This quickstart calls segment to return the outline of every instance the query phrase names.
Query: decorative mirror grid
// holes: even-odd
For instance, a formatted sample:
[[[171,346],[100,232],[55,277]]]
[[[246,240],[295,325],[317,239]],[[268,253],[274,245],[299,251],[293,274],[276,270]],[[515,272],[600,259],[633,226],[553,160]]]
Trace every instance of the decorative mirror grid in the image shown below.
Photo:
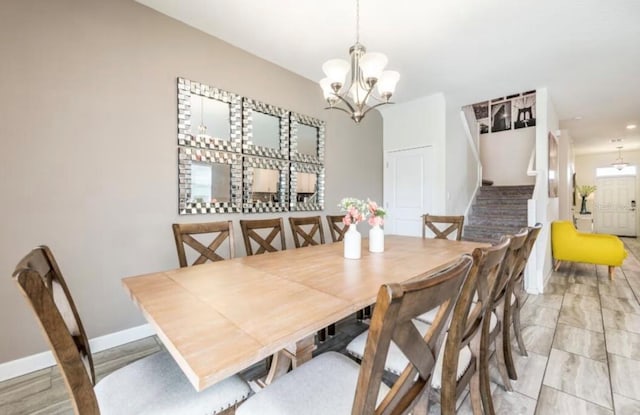
[[[243,213],[249,213],[283,212],[288,210],[288,162],[284,160],[264,158],[249,156],[243,156],[243,176],[242,183],[243,205]],[[262,197],[258,197],[258,193],[262,196],[269,194],[268,189],[255,189],[255,181],[259,169],[266,170],[276,170],[277,189],[273,189],[272,194],[267,201]]]
[[[291,122],[291,132],[290,155],[290,160],[307,163],[323,164],[324,160],[325,142],[325,122],[321,120],[312,117],[297,113],[291,112],[290,118]],[[298,131],[301,124],[317,128],[316,156],[298,152],[298,141],[299,143]]]
[[[291,163],[290,182],[290,211],[311,211],[324,209],[324,168],[322,165],[301,163]],[[309,188],[303,193],[299,193],[298,190],[302,190],[299,182],[299,177],[298,172],[306,178],[315,179],[315,184],[310,184]]]
[[[244,97],[242,105],[242,153],[263,157],[267,157],[285,159],[289,158],[288,148],[289,142],[289,112],[279,107]],[[274,116],[279,119],[279,148],[256,145],[254,142],[254,130],[253,115],[255,111]]]
[[[240,153],[242,144],[242,100],[240,96],[211,86],[192,81],[182,78],[178,78],[178,145],[187,146]],[[204,133],[195,134],[192,130],[192,112],[198,110],[191,107],[191,99],[193,95],[215,100],[229,104],[229,118],[228,122],[229,134],[229,138],[213,137]]]
[[[179,147],[179,214],[233,213],[240,212],[242,204],[242,177],[241,156],[236,153],[223,152],[204,149],[184,147]],[[195,163],[212,165],[219,164],[230,166],[230,174],[228,178],[230,186],[230,202],[220,202],[213,200],[196,200],[192,197],[193,181],[193,166]]]

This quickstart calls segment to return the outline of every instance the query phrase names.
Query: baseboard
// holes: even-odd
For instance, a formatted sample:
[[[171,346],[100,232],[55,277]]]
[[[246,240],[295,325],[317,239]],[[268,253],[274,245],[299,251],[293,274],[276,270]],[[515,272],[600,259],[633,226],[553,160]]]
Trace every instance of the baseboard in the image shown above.
[[[0,364],[0,382],[9,379],[56,365],[56,362],[51,351],[47,351]],[[156,334],[149,324],[143,325],[124,330],[98,337],[89,340],[92,353],[95,353],[150,336]]]

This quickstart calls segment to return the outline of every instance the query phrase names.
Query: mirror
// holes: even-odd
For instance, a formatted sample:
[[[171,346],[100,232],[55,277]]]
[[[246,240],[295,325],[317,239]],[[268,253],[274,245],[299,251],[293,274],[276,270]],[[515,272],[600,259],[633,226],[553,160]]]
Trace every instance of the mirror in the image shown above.
[[[324,156],[325,126],[324,121],[298,113],[291,113],[291,129],[290,156],[291,160],[307,163],[323,164]]]
[[[319,128],[303,124],[299,124],[298,128],[297,141],[297,150],[299,154],[309,155],[317,158],[318,133],[318,129]]]
[[[191,202],[203,203],[207,202],[214,203],[227,203],[231,201],[231,166],[226,164],[213,164],[197,162],[193,162],[191,166]]]
[[[242,145],[241,124],[242,106],[241,96],[203,84],[178,77],[178,145],[240,153]]]
[[[303,163],[292,163],[291,168],[290,211],[324,210],[324,168],[319,165]]]
[[[286,184],[288,180],[288,162],[283,160],[245,156],[243,162],[243,187],[245,190],[243,194],[243,212],[248,213],[271,212],[279,212],[286,211],[288,207],[288,190]]]
[[[186,147],[179,147],[179,214],[228,213],[240,212],[242,203],[242,175],[241,158],[239,154]]]
[[[257,101],[252,99],[243,98],[242,137],[242,153],[265,157],[288,159],[289,131],[289,112],[279,107]]]
[[[253,113],[253,144],[257,146],[265,147],[279,150],[280,146],[280,119],[276,116],[255,111]]]
[[[230,140],[230,104],[212,99],[196,95],[191,95],[191,131],[192,136],[201,136],[226,140]]]

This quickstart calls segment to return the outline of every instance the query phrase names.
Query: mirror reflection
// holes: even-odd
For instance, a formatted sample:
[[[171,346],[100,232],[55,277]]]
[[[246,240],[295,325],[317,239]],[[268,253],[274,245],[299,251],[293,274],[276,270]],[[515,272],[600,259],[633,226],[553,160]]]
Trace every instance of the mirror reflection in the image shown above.
[[[313,203],[317,202],[317,175],[313,173],[296,172],[296,198],[297,202],[304,203]]]
[[[252,117],[253,133],[252,143],[257,146],[278,149],[280,148],[280,118],[276,116],[256,111],[253,111]]]
[[[230,104],[210,98],[192,94],[191,97],[191,134],[194,136],[203,136],[226,140],[230,140]]]
[[[280,201],[280,194],[279,183],[280,171],[274,169],[254,168],[253,171],[252,196],[254,201],[267,202],[274,202],[276,203]]]
[[[316,127],[304,124],[299,124],[297,130],[297,149],[298,153],[303,154],[314,156],[318,156],[317,152],[318,144],[318,127]]]
[[[231,202],[231,165],[227,164],[211,163],[193,162],[191,165],[191,201],[198,203],[226,203]]]

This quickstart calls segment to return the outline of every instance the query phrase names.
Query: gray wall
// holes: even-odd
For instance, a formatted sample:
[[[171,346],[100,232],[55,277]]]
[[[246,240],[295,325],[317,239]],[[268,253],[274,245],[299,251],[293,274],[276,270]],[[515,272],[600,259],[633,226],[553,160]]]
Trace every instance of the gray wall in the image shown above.
[[[320,88],[312,82],[129,0],[57,0],[52,2],[29,0],[4,0],[0,6],[0,102],[2,151],[0,155],[0,244],[0,363],[47,350],[35,320],[9,276],[20,257],[40,243],[52,247],[74,296],[91,338],[145,323],[119,284],[121,277],[178,267],[170,224],[176,221],[204,221],[233,219],[239,236],[238,215],[216,215],[181,217],[177,215],[176,77],[181,76],[326,120],[326,213],[337,213],[337,203],[343,196],[382,198],[382,120],[378,112],[370,113],[359,127],[341,112],[325,111]],[[239,237],[237,251],[245,254]]]

